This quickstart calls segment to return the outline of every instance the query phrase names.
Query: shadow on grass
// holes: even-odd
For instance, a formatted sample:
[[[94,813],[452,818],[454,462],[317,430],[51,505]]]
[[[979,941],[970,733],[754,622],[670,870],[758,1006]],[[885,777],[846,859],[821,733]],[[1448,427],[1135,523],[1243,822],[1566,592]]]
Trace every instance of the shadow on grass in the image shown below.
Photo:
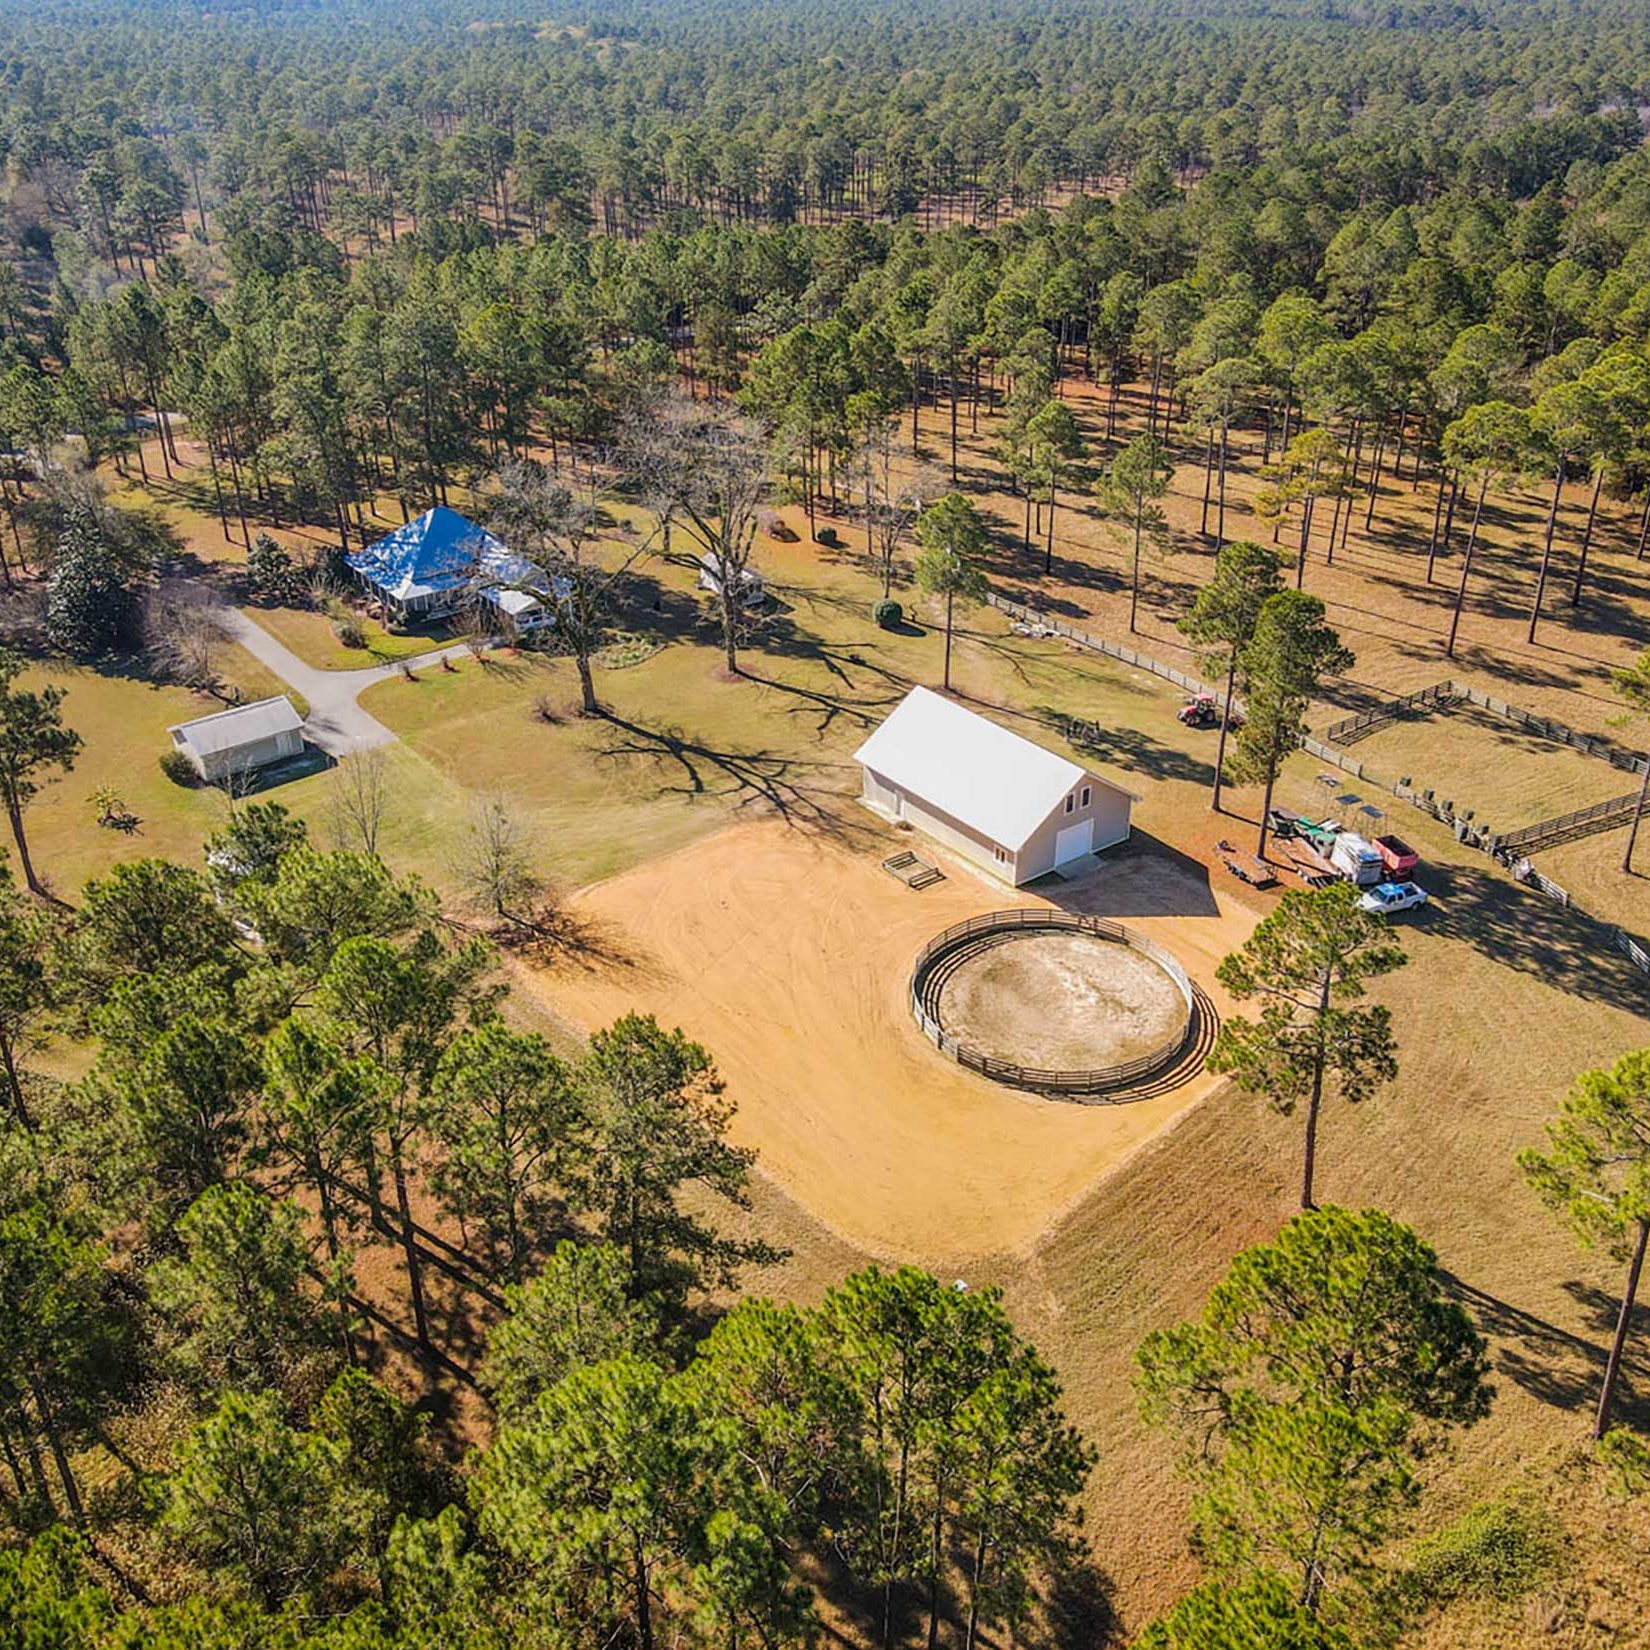
[[[768,750],[745,750],[716,746],[692,737],[679,727],[650,725],[608,712],[604,717],[608,732],[594,750],[598,759],[655,770],[659,776],[655,796],[731,800],[737,807],[766,806],[788,823],[817,829],[835,837],[843,834],[844,824],[831,804],[841,796],[841,786],[830,784],[830,778],[848,773],[850,763],[804,758]]]
[[[318,745],[306,742],[300,755],[215,785],[238,799],[258,795],[326,771],[337,765],[337,759]]]
[[[1461,1279],[1445,1270],[1441,1274],[1446,1290],[1473,1314],[1483,1333],[1493,1341],[1495,1370],[1543,1403],[1571,1412],[1590,1410],[1597,1402],[1620,1301],[1605,1292],[1574,1279],[1564,1285],[1565,1291],[1585,1309],[1588,1335],[1578,1335]],[[1617,1392],[1617,1419],[1640,1428],[1650,1423],[1650,1390],[1634,1353],[1650,1324],[1650,1306],[1638,1306]]]
[[[1642,1017],[1650,1008],[1650,981],[1609,948],[1601,925],[1522,890],[1494,870],[1436,862],[1429,867],[1428,880],[1435,901],[1415,914],[1417,925],[1437,934],[1467,942],[1492,959],[1578,997]]]
[[[1032,713],[1054,732],[1064,737],[1083,758],[1092,758],[1106,764],[1158,780],[1179,780],[1205,788],[1213,785],[1214,762],[1187,753],[1139,729],[1125,726],[1112,726],[1071,717],[1048,705],[1035,706]]]

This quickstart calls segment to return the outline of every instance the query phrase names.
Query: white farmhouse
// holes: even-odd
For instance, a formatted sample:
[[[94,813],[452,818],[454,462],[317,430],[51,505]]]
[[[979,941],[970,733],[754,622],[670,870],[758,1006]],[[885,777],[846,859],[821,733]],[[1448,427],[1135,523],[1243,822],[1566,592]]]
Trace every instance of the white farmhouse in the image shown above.
[[[282,695],[230,708],[169,728],[176,749],[184,753],[205,780],[216,783],[302,754],[304,722],[288,699]]]
[[[1134,794],[926,688],[914,688],[855,754],[863,770],[862,801],[885,818],[909,823],[995,877],[1017,886],[1127,839]]]

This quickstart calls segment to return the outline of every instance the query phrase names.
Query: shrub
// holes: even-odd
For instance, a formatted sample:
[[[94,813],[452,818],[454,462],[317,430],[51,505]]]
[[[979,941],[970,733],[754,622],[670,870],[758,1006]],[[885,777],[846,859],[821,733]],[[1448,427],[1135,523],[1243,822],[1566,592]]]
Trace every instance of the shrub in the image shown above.
[[[818,527],[814,535],[816,542],[829,547],[839,546],[842,542],[836,529],[833,525],[826,524]]]
[[[1439,1604],[1467,1595],[1505,1601],[1519,1597],[1534,1588],[1551,1568],[1557,1555],[1550,1526],[1533,1508],[1511,1501],[1496,1501],[1477,1505],[1451,1524],[1415,1544],[1406,1579],[1409,1589],[1426,1603]]]
[[[538,721],[551,726],[560,726],[565,719],[563,711],[549,693],[541,693],[535,696],[533,703],[533,715]]]
[[[904,617],[902,605],[899,601],[889,598],[884,598],[876,602],[873,611],[873,617],[876,624],[887,631],[898,628]]]
[[[334,633],[341,646],[352,649],[363,649],[366,645],[366,634],[361,624],[355,617],[347,614],[332,621]]]
[[[164,751],[159,759],[159,765],[166,778],[180,786],[195,786],[199,781],[200,775],[193,763],[181,749],[174,748]]]
[[[266,532],[260,532],[254,539],[247,556],[247,579],[249,592],[255,600],[271,604],[289,605],[301,600],[309,584],[308,576],[296,563],[290,551]]]
[[[1599,1463],[1610,1473],[1614,1491],[1623,1496],[1636,1496],[1650,1489],[1650,1445],[1633,1434],[1628,1428],[1619,1426],[1611,1429],[1594,1448]]]

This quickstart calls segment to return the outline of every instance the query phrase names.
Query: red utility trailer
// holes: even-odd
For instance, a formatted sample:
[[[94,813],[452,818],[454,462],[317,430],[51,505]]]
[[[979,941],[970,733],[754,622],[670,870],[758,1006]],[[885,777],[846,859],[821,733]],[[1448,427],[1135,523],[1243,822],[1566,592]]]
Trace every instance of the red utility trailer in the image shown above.
[[[1407,877],[1419,864],[1420,856],[1409,844],[1396,835],[1387,834],[1374,837],[1373,845],[1380,854],[1391,880]]]

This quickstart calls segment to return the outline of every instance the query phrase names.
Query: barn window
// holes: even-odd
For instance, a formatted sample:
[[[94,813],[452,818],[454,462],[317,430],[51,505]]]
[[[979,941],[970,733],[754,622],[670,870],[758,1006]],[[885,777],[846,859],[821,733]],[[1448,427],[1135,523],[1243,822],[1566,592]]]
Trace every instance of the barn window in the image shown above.
[[[1074,809],[1076,801],[1075,793],[1071,793],[1066,797],[1064,807],[1064,812],[1070,814]]]
[[[1086,785],[1082,788],[1081,795],[1081,806],[1086,808],[1090,805],[1091,795],[1091,787]]]

